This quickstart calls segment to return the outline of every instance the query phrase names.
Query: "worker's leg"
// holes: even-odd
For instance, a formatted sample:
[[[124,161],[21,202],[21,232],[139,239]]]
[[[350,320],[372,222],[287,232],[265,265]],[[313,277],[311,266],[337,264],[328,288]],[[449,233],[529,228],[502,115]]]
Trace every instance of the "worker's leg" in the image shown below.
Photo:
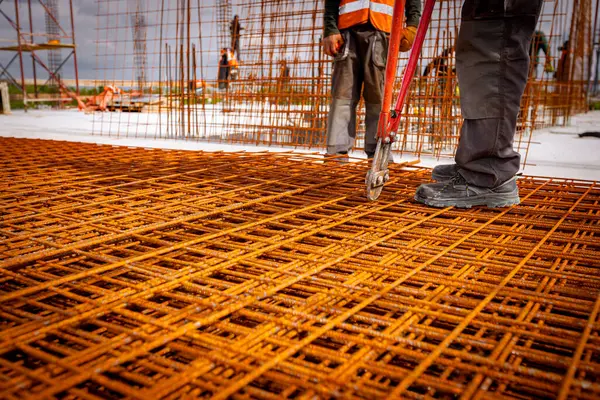
[[[505,0],[493,0],[486,2],[467,0],[464,5],[461,27],[457,42],[457,69],[461,95],[461,106],[464,119],[459,145],[457,150],[456,159],[461,175],[472,185],[491,188],[513,177],[519,169],[520,156],[513,148],[513,143],[520,103],[528,77],[529,57],[528,50],[543,0],[515,0],[509,3],[504,10]]]
[[[362,60],[364,75],[364,88],[363,95],[365,102],[365,140],[364,149],[368,157],[372,157],[375,153],[377,140],[376,138],[382,103],[384,87],[385,71],[389,41],[388,34],[374,29],[358,32],[360,39],[359,41],[360,53],[366,55]]]
[[[219,64],[218,73],[218,85],[219,89],[223,89],[225,88],[226,74],[226,70],[224,66],[220,65]]]
[[[356,109],[359,99],[362,82],[359,60],[357,52],[356,39],[353,30],[349,29],[342,32],[344,40],[344,46],[335,58],[332,77],[331,102],[327,128],[327,154],[344,154],[353,148],[356,133]]]
[[[467,207],[480,204],[499,206],[518,203],[518,190],[513,178],[519,168],[520,155],[512,149],[520,103],[528,76],[529,57],[528,50],[543,0],[492,0],[488,1],[466,0],[463,9],[461,27],[456,45],[457,67],[461,96],[461,106],[464,119],[460,140],[455,159],[459,175],[451,182],[423,185],[417,190],[416,199],[429,205],[438,206],[457,205]]]
[[[234,49],[236,53],[238,62],[241,62],[242,60],[240,50],[240,37],[238,34],[235,40],[235,44]]]

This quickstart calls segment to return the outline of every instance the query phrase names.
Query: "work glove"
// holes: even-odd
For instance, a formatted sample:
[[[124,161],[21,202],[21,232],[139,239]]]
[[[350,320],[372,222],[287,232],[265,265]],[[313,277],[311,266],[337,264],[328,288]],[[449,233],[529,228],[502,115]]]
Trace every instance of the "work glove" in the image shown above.
[[[408,26],[401,31],[400,47],[400,52],[406,52],[411,49],[415,39],[417,31],[417,28],[413,26]]]
[[[334,34],[326,37],[323,41],[324,53],[329,56],[333,57],[337,55],[344,43],[344,41],[341,34],[337,33],[339,34]]]
[[[548,58],[547,57],[545,65],[544,70],[546,73],[553,73],[555,70],[552,63],[552,59]]]

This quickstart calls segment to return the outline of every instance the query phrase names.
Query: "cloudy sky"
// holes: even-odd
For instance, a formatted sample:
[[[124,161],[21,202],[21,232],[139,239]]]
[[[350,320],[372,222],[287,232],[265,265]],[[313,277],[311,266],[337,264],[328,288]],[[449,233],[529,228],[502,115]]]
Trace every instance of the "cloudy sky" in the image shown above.
[[[119,75],[123,77],[133,74],[133,35],[131,27],[131,15],[138,3],[146,8],[149,74],[152,74],[154,63],[158,63],[159,42],[162,34],[163,43],[175,38],[177,8],[188,0],[73,0],[73,13],[75,17],[75,33],[77,48],[77,57],[80,78],[93,79],[103,75]],[[191,4],[196,4],[192,12],[192,26],[190,32],[197,47],[200,40],[198,24],[193,23],[201,19],[205,21],[204,35],[208,40],[204,40],[205,47],[216,46],[215,20],[214,4],[215,0],[193,0]],[[32,8],[32,23],[35,43],[43,43],[47,38],[35,34],[45,34],[45,12],[39,0],[31,0]],[[15,45],[17,40],[16,32],[5,18],[0,15],[0,46]],[[59,10],[61,27],[70,35],[69,0],[57,0]],[[19,0],[19,15],[22,28],[28,35],[29,28],[27,0]],[[0,10],[12,20],[16,21],[14,1],[6,0],[0,6]],[[5,68],[15,52],[0,52],[0,62]],[[26,77],[32,77],[31,57],[25,55],[24,60]],[[73,77],[73,63],[68,61],[63,68],[63,77]],[[10,67],[11,74],[16,77],[20,76],[18,59]],[[204,62],[216,63],[218,56],[217,51]],[[161,9],[164,26],[161,33],[159,27]],[[47,54],[41,51],[36,53],[46,62]],[[37,67],[39,77],[48,76]],[[69,54],[69,50],[61,50],[63,58]],[[177,46],[174,40],[170,45]],[[71,39],[64,39],[66,43]]]
[[[188,42],[179,42],[177,33],[182,27],[179,22],[188,21],[188,15],[181,12],[188,0],[73,0],[73,7],[79,76],[86,79],[132,79],[135,75],[133,48],[132,15],[138,5],[142,6],[146,20],[147,54],[147,76],[151,79],[157,79],[159,74],[165,78],[166,52],[170,53],[170,60],[173,71],[179,65],[175,55],[182,44],[187,48]],[[239,14],[244,27],[242,43],[248,59],[252,58],[255,64],[265,57],[276,63],[281,59],[314,58],[314,44],[319,42],[322,18],[315,18],[314,10],[321,7],[321,0],[283,0],[265,5],[258,1],[235,1],[227,16]],[[208,79],[215,79],[220,47],[225,45],[222,38],[229,35],[228,23],[222,23],[214,0],[189,0],[191,5],[189,43],[197,48],[198,74]],[[35,34],[45,34],[45,14],[39,0],[31,0],[34,37],[35,43],[43,43],[47,38]],[[0,44],[5,45],[16,45],[16,32],[4,18],[0,16]],[[61,27],[70,35],[69,0],[58,0]],[[24,31],[29,32],[27,0],[19,0],[20,21]],[[16,20],[13,0],[4,0],[0,8],[11,20]],[[70,60],[63,66],[62,77],[73,78],[73,64]],[[0,52],[0,62],[5,68],[15,52]],[[26,77],[32,77],[31,56],[23,57]],[[17,59],[9,69],[13,77],[20,79],[19,64]],[[301,26],[305,29],[291,36],[281,33]],[[289,45],[293,43],[307,43],[309,49],[300,50]],[[39,78],[47,77],[47,73],[37,66]],[[46,62],[48,54],[39,50],[38,56]],[[69,50],[62,50],[63,59],[69,54]],[[183,26],[186,37],[187,27]],[[269,13],[269,18],[262,17]]]

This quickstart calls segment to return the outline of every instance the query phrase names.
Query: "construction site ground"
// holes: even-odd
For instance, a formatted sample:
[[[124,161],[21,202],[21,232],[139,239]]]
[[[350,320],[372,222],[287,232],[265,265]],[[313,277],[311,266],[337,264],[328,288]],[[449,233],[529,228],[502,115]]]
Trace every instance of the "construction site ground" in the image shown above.
[[[153,114],[127,113],[82,113],[75,110],[31,110],[27,112],[18,110],[7,116],[2,116],[0,128],[0,137],[61,140],[91,143],[164,149],[239,152],[275,152],[324,153],[320,148],[313,149],[272,146],[229,144],[225,138],[223,143],[189,139],[164,138],[156,139],[160,134],[156,118]],[[556,127],[536,130],[531,137],[525,135],[523,141],[531,140],[528,154],[523,154],[527,162],[522,171],[527,175],[594,180],[600,180],[600,139],[592,137],[580,138],[577,134],[587,131],[600,131],[600,110],[572,117],[569,127]],[[421,155],[419,165],[431,168],[439,163],[453,162],[450,158],[438,158]],[[394,159],[411,162],[417,159],[408,153],[403,155],[396,153]],[[366,158],[363,151],[357,151],[350,155],[357,161]]]
[[[379,201],[368,203],[363,192],[367,161],[347,163],[326,162],[313,150],[302,152],[186,141],[91,135],[76,112],[33,111],[0,117],[0,388],[1,398],[330,398],[567,398],[596,399],[600,397],[600,138],[577,138],[581,131],[600,130],[600,112],[575,117],[573,126],[535,132],[524,175],[519,181],[522,205],[507,208],[433,209],[413,202],[414,189],[430,179],[430,170],[397,159]]]

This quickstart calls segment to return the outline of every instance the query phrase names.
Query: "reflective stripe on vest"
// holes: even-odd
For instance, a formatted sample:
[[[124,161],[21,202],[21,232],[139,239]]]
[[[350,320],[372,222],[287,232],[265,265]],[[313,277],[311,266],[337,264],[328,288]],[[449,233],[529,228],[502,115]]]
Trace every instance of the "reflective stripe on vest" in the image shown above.
[[[342,0],[339,8],[338,29],[344,29],[370,21],[376,29],[386,32],[390,32],[393,12],[394,0],[379,0],[383,2],[378,2],[371,0],[353,0],[355,1]]]

